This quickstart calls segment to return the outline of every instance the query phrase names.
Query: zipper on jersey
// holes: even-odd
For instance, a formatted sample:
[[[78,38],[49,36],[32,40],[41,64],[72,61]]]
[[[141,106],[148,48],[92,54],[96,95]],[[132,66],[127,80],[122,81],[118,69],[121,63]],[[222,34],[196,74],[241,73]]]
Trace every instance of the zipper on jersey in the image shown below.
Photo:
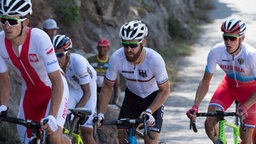
[[[239,87],[239,84],[237,80],[235,69],[235,60],[233,55],[232,57],[232,63],[234,76],[234,79],[236,83],[236,87]]]

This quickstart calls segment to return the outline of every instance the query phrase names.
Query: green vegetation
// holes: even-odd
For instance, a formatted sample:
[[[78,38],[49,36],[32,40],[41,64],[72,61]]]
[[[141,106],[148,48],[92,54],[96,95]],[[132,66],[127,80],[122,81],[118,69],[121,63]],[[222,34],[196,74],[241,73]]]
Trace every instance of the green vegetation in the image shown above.
[[[57,0],[55,1],[51,0],[47,0],[49,4],[53,7],[54,11],[54,12],[58,18],[59,21],[65,26],[71,26],[75,24],[75,25],[79,25],[80,23],[80,6],[74,1],[76,0]]]

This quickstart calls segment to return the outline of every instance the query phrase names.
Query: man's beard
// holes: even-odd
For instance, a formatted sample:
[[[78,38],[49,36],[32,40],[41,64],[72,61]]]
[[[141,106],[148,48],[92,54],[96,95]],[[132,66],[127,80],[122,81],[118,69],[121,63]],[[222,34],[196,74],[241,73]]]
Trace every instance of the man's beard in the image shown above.
[[[138,58],[140,55],[142,51],[142,46],[139,51],[135,54],[134,53],[133,57],[128,56],[126,52],[125,54],[125,58],[126,56],[127,61],[131,62],[135,62]]]

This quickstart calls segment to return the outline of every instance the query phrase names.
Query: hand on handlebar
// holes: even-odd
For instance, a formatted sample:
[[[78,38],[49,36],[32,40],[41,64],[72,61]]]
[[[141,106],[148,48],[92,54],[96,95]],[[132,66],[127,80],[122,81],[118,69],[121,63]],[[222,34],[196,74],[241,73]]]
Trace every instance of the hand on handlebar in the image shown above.
[[[198,107],[199,106],[195,105],[190,109],[188,110],[186,114],[188,118],[193,119],[193,120],[196,119],[196,115],[198,112]]]
[[[248,113],[247,108],[245,105],[241,105],[241,106],[237,108],[237,113],[238,115],[243,117],[243,119],[247,118],[248,117]]]
[[[155,119],[152,114],[152,111],[149,109],[147,109],[141,113],[140,117],[142,117],[144,115],[148,115],[149,117],[149,119],[147,121],[150,123],[148,124],[147,122],[148,126],[152,126],[155,125]]]
[[[4,116],[7,115],[8,107],[4,105],[1,105],[0,108],[0,115]]]
[[[97,123],[97,126],[100,127],[102,122],[103,122],[104,118],[104,114],[102,113],[97,113],[99,114],[95,116],[93,120],[94,123]]]
[[[47,116],[47,117],[42,119],[41,121],[41,125],[42,129],[45,129],[48,135],[49,135],[54,132],[58,129],[57,121],[56,118],[51,115]]]

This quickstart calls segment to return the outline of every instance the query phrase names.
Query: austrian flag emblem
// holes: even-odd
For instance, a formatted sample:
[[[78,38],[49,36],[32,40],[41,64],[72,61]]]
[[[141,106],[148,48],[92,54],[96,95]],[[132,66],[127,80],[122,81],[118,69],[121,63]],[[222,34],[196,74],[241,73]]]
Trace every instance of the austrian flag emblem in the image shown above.
[[[32,62],[38,62],[39,60],[36,54],[29,54],[29,61]]]

